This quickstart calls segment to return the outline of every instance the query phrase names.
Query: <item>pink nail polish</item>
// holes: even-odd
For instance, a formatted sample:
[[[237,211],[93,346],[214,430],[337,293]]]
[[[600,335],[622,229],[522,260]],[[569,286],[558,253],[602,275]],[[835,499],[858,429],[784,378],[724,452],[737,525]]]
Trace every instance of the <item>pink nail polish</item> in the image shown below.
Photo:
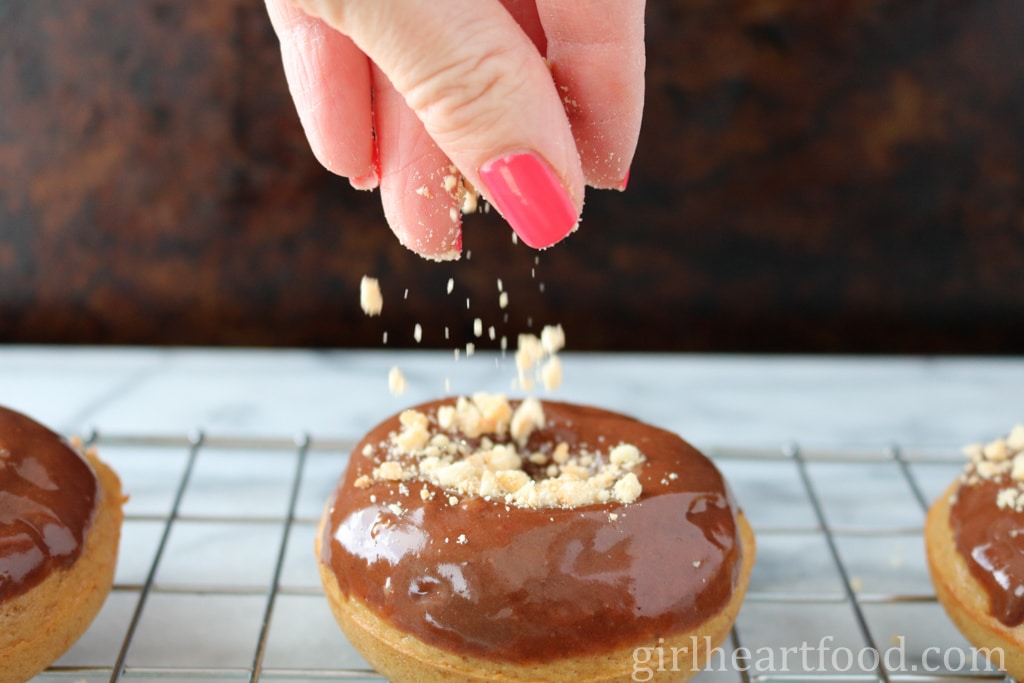
[[[576,209],[568,193],[557,176],[544,160],[532,153],[516,153],[485,163],[480,169],[480,176],[494,205],[524,243],[533,248],[542,249],[557,243],[575,228],[578,217]]]

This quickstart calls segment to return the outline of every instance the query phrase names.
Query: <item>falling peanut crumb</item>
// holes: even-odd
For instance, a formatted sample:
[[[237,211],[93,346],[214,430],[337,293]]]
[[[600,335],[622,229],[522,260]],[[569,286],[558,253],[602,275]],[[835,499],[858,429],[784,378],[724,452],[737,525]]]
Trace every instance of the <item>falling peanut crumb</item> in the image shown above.
[[[378,280],[367,276],[363,276],[360,283],[360,305],[365,314],[369,316],[376,316],[381,314],[383,303],[383,299]]]
[[[541,372],[542,382],[546,390],[550,391],[554,391],[561,385],[562,377],[562,367],[559,358],[553,356],[546,361],[542,367]]]
[[[404,394],[407,389],[407,383],[403,373],[396,365],[390,369],[388,376],[388,384],[390,393],[397,396]]]
[[[536,381],[541,381],[545,388],[550,391],[558,388],[562,380],[562,369],[557,354],[565,346],[565,335],[560,325],[544,327],[540,337],[529,334],[519,335],[515,359],[519,385],[524,391],[531,392]]]

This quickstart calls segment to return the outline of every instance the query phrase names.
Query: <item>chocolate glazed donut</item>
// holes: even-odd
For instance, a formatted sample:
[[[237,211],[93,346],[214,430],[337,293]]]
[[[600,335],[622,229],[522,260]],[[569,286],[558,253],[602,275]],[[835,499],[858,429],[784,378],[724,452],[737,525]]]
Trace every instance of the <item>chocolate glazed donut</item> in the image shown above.
[[[964,448],[970,459],[962,474],[930,508],[926,522],[925,539],[929,568],[938,599],[951,619],[969,641],[988,657],[991,664],[1018,679],[1024,676],[1024,426],[1017,426],[1007,438]]]
[[[557,444],[567,444],[569,454],[585,453],[592,470],[619,443],[632,444],[645,458],[633,469],[643,493],[629,505],[615,500],[578,506],[523,507],[509,504],[509,498],[454,494],[430,481],[367,481],[381,465],[383,447],[402,428],[397,415],[377,426],[355,447],[347,470],[324,515],[318,537],[319,561],[330,601],[344,630],[367,658],[393,680],[438,680],[490,680],[499,674],[508,680],[632,681],[635,649],[673,646],[685,652],[674,671],[657,672],[656,680],[685,680],[703,665],[703,651],[726,636],[744,594],[754,553],[753,535],[720,473],[708,459],[676,435],[606,410],[544,401],[544,423],[521,444],[525,468],[535,481],[544,477],[545,459]],[[429,417],[432,431],[438,433],[437,410],[453,401],[436,401],[412,409]],[[486,434],[490,443],[512,442],[509,435]],[[425,664],[437,671],[436,678],[422,678]],[[449,431],[445,436],[466,441],[465,436]]]
[[[0,683],[26,681],[60,656],[80,637],[97,613],[111,587],[122,518],[122,497],[119,478],[92,453],[80,454],[76,448],[44,426],[19,413],[0,407],[0,663]]]

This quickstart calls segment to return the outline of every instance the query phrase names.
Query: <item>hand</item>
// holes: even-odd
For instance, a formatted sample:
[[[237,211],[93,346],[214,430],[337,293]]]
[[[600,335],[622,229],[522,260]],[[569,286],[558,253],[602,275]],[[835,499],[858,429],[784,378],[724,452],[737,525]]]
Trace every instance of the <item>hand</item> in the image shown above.
[[[645,60],[643,37],[644,0],[265,0],[281,45],[285,71],[298,113],[314,154],[327,169],[349,179],[354,188],[380,188],[385,217],[402,244],[425,257],[442,260],[458,258],[461,250],[461,205],[466,185],[477,190],[503,216],[526,244],[540,249],[558,242],[575,228],[583,205],[584,186],[624,189],[638,137],[642,112]]]

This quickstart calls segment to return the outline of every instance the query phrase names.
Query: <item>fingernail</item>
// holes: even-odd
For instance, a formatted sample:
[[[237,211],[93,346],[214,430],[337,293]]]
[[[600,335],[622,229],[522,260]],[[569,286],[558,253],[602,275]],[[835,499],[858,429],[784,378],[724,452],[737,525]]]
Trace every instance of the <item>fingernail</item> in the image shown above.
[[[480,177],[486,187],[491,201],[524,243],[533,248],[542,249],[557,243],[575,228],[578,218],[576,209],[566,189],[549,165],[534,153],[519,153],[505,156],[486,163],[480,168]]]
[[[373,168],[370,173],[362,176],[353,177],[349,179],[350,184],[354,189],[361,190],[373,190],[380,186],[380,167],[378,159],[374,159],[374,163]]]
[[[380,177],[379,170],[376,169],[369,174],[363,176],[353,177],[349,179],[350,184],[354,189],[361,190],[373,190],[380,186]]]
[[[379,185],[379,179],[374,173],[366,176],[354,177],[349,179],[350,184],[354,189],[361,190],[375,190]]]

